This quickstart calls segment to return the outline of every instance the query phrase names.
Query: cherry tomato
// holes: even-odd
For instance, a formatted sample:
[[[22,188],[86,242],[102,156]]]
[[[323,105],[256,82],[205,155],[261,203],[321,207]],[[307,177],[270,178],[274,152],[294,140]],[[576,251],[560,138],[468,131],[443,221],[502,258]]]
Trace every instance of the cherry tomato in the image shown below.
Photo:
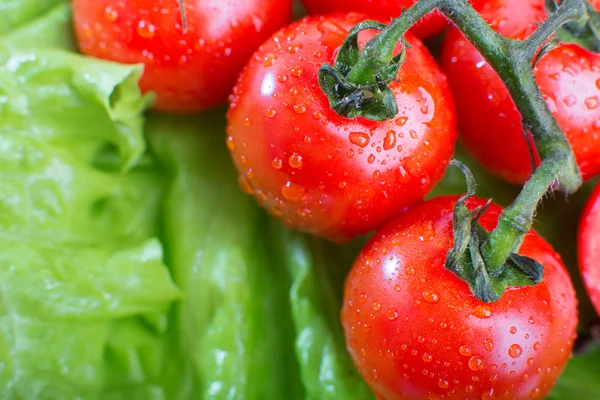
[[[544,398],[557,380],[571,353],[577,322],[576,297],[569,277],[557,253],[533,230],[526,235],[519,253],[533,258],[545,266],[545,280],[535,286],[508,289],[500,300],[487,304],[474,297],[466,283],[444,268],[445,256],[453,244],[453,210],[457,197],[439,197],[415,206],[382,227],[360,253],[346,281],[344,304],[341,316],[348,348],[358,370],[378,396],[385,400],[410,399],[521,399]],[[480,220],[485,230],[495,228],[501,208],[493,204]],[[466,204],[471,209],[485,204],[483,200],[473,198]]]
[[[580,271],[585,285],[596,311],[600,313],[600,183],[590,197],[581,217],[580,227],[578,235],[578,250]]]
[[[407,61],[400,68],[397,81],[390,83],[400,109],[393,121],[377,122],[363,118],[345,119],[332,110],[318,83],[318,70],[324,62],[333,64],[334,55],[351,28],[366,17],[356,14],[338,15],[308,17],[283,29],[266,42],[252,58],[242,74],[234,90],[228,115],[228,144],[239,173],[240,185],[246,192],[254,194],[259,204],[290,226],[337,241],[342,241],[370,231],[403,208],[420,200],[442,176],[452,153],[456,137],[455,118],[452,100],[446,79],[427,50],[418,39],[408,35]],[[375,32],[362,32],[358,41],[363,43],[373,36]]]
[[[488,170],[513,183],[521,183],[527,180],[531,173],[531,158],[522,128],[520,115],[501,80],[474,47],[455,28],[450,31],[445,40],[442,53],[442,66],[448,75],[457,104],[459,124],[463,142],[470,151]],[[562,45],[543,56],[534,69],[537,82],[548,105],[571,144],[584,180],[600,173],[600,55],[573,45]],[[480,8],[481,15],[490,22],[495,30],[514,39],[524,39],[534,31],[536,26],[547,17],[543,0],[490,0]],[[600,0],[594,0],[592,4],[600,10]]]
[[[288,22],[291,16],[291,0],[188,0],[184,2],[187,29],[183,26],[178,0],[73,0],[72,4],[75,29],[80,49],[84,54],[123,63],[144,63],[145,71],[139,85],[143,91],[153,91],[157,93],[156,109],[185,113],[199,111],[224,104],[242,68],[256,48],[274,32]]]
[[[378,18],[385,22],[400,15],[404,9],[411,7],[418,0],[373,0],[369,1],[359,0],[331,0],[327,1],[319,0],[302,0],[302,3],[310,14],[325,14],[337,11],[352,11],[365,13]],[[442,31],[447,25],[447,19],[442,15],[436,11],[429,14],[415,25],[411,30],[412,33],[421,38],[428,38]],[[482,2],[484,0],[472,0],[472,3]]]

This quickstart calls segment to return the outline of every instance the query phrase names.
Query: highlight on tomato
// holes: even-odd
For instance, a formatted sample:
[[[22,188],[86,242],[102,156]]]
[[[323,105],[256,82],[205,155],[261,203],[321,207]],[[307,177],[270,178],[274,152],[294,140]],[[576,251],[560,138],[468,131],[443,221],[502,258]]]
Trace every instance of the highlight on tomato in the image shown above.
[[[146,68],[139,84],[143,92],[152,91],[157,95],[156,108],[165,111],[188,113],[200,111],[225,104],[239,74],[247,60],[263,41],[288,22],[291,16],[291,0],[218,0],[184,1],[182,10],[178,0],[72,0],[72,6],[75,31],[81,52],[87,55],[128,64],[143,63]]]
[[[520,115],[501,80],[475,48],[457,29],[453,28],[445,39],[440,63],[448,76],[457,105],[458,121],[462,141],[466,147],[487,170],[512,183],[522,183],[528,179],[532,172],[531,137],[524,136]],[[588,179],[600,173],[600,54],[574,44],[562,44],[542,55],[534,69],[534,74],[543,96],[566,136],[572,147],[583,178]],[[547,16],[544,0],[488,0],[477,9],[496,31],[513,39],[526,39]],[[589,1],[596,9],[600,11],[600,0]],[[578,32],[563,31],[563,34],[577,35]],[[534,161],[539,162],[534,149]]]
[[[420,40],[407,34],[406,60],[389,86],[398,105],[398,113],[390,120],[376,121],[361,117],[345,118],[334,111],[319,84],[319,68],[325,63],[333,64],[335,54],[353,26],[367,18],[363,15],[351,13],[308,17],[281,30],[260,47],[244,70],[233,92],[227,119],[227,142],[239,173],[240,186],[248,193],[253,194],[259,204],[289,226],[336,241],[343,241],[370,231],[404,208],[419,201],[442,177],[453,151],[456,135],[454,105],[445,76]],[[362,31],[358,37],[361,46],[378,31]]]
[[[468,284],[446,268],[446,255],[453,245],[453,213],[457,197],[439,197],[413,207],[381,227],[361,252],[346,281],[343,308],[341,316],[348,349],[358,370],[378,397],[383,400],[416,399],[542,399],[548,394],[560,375],[571,354],[577,322],[576,297],[569,276],[558,255],[544,239],[531,230],[527,234],[518,252],[543,264],[544,280],[536,285],[508,288],[499,300],[486,304],[473,295]],[[502,209],[493,203],[478,221],[488,231],[495,227]],[[470,211],[487,204],[484,200],[472,198],[465,203]]]

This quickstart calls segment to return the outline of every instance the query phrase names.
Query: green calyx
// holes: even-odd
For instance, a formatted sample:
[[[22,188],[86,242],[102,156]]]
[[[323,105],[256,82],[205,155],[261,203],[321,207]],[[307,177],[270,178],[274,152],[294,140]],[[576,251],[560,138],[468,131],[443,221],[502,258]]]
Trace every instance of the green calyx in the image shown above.
[[[369,20],[360,23],[353,28],[343,43],[336,57],[334,65],[323,64],[319,71],[319,82],[321,88],[327,97],[333,110],[340,115],[346,118],[362,117],[380,122],[392,118],[399,112],[394,93],[388,86],[389,82],[396,79],[399,69],[405,59],[407,45],[402,39],[402,52],[394,57],[389,51],[378,51],[377,44],[377,37],[371,40],[364,48],[370,50],[368,54],[361,53],[358,43],[358,35],[362,30],[373,29],[382,31],[379,36],[383,36],[390,27],[378,22]],[[368,62],[368,68],[361,68]],[[377,56],[373,57],[374,52]]]
[[[565,24],[556,32],[556,36],[553,41],[555,46],[561,43],[570,43],[578,45],[583,48],[596,53],[600,53],[600,13],[595,11],[592,5],[586,1],[586,11],[578,20]],[[550,14],[555,12],[559,6],[555,0],[546,0],[546,9]]]
[[[481,247],[486,241],[490,234],[478,222],[491,202],[482,207],[478,207],[471,211],[466,206],[465,202],[475,194],[475,184],[473,176],[467,167],[454,159],[451,164],[461,169],[467,179],[467,193],[459,199],[454,208],[453,230],[455,241],[454,247],[447,253],[445,268],[451,271],[468,284],[474,296],[485,302],[493,302],[499,299],[508,287],[533,286],[543,281],[543,266],[535,260],[513,252],[509,256],[503,265],[499,268],[490,269],[486,263]]]

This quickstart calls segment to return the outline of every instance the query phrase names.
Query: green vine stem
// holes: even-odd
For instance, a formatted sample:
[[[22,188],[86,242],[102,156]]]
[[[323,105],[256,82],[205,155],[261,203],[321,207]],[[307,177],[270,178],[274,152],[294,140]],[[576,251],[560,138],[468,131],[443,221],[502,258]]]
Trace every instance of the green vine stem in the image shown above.
[[[496,32],[472,7],[467,0],[419,0],[365,45],[360,54],[357,46],[346,46],[353,53],[338,55],[334,66],[324,65],[320,71],[320,83],[331,104],[345,104],[344,109],[353,110],[351,115],[339,114],[349,117],[360,115],[377,120],[389,119],[395,115],[397,108],[389,107],[389,95],[386,91],[391,71],[396,72],[402,62],[392,55],[398,42],[412,25],[432,10],[437,9],[453,22],[479,51],[503,81],[522,117],[523,126],[533,138],[538,152],[542,161],[513,203],[504,210],[495,229],[478,246],[487,272],[490,276],[500,277],[505,267],[520,245],[525,234],[532,226],[534,213],[540,201],[548,191],[560,190],[566,194],[572,194],[579,188],[582,182],[573,152],[563,132],[547,106],[537,85],[531,68],[550,37],[560,28],[567,24],[579,23],[583,20],[590,19],[590,7],[586,0],[562,0],[555,10],[527,40],[512,40]],[[356,111],[366,104],[369,112],[364,116]]]

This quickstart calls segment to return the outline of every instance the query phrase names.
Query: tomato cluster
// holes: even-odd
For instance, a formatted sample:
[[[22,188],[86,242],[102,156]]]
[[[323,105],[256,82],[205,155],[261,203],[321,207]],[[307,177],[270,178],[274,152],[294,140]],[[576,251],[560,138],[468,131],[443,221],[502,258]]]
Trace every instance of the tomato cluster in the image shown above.
[[[175,112],[197,112],[229,102],[226,143],[239,173],[239,186],[271,214],[289,226],[334,241],[345,241],[378,229],[356,261],[346,283],[342,321],[350,354],[361,374],[380,399],[521,399],[546,397],[571,355],[577,321],[576,299],[571,281],[558,255],[537,233],[529,231],[518,251],[545,266],[544,282],[534,286],[509,288],[501,299],[489,305],[477,299],[463,280],[445,268],[446,255],[454,244],[453,223],[454,196],[421,202],[443,176],[454,150],[458,129],[465,146],[486,169],[512,183],[526,182],[539,159],[531,135],[524,133],[520,115],[500,78],[457,28],[448,28],[438,64],[421,40],[440,33],[448,22],[436,11],[418,23],[396,47],[396,55],[405,52],[406,59],[389,85],[399,109],[395,118],[384,121],[343,117],[333,110],[319,83],[319,69],[325,64],[333,65],[351,28],[368,18],[385,21],[398,15],[417,0],[329,1],[301,0],[311,15],[288,26],[293,2],[278,0],[211,1],[73,0],[74,21],[79,45],[83,53],[126,63],[143,63],[146,67],[140,82],[141,90],[155,92],[157,109]],[[536,60],[534,73],[543,96],[573,148],[583,179],[600,175],[600,55],[575,44],[559,44]],[[476,0],[471,3],[496,31],[512,39],[526,39],[547,16],[543,0]],[[600,310],[600,186],[585,212],[579,238],[581,269],[595,306]],[[479,219],[487,232],[495,228],[501,208],[493,204]],[[360,49],[378,33],[371,29],[357,35]],[[466,203],[471,210],[485,203],[473,197]],[[590,1],[599,10],[600,0]]]

